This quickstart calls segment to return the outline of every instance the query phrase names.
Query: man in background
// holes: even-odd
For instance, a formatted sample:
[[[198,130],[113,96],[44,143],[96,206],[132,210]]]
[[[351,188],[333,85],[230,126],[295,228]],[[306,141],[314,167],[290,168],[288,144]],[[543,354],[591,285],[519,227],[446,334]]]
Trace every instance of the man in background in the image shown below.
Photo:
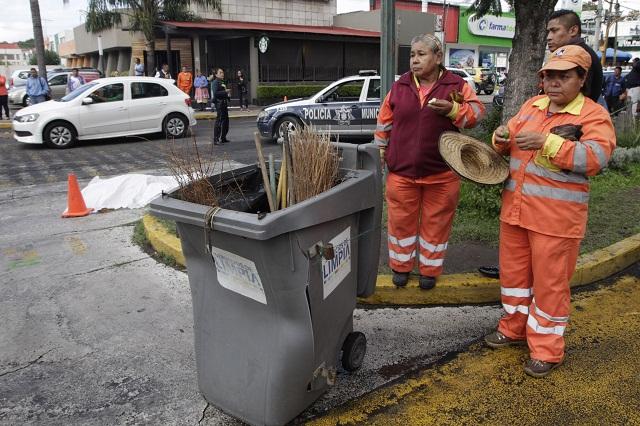
[[[26,87],[26,93],[28,97],[31,104],[32,105],[38,104],[46,101],[46,98],[50,91],[47,81],[43,77],[39,76],[37,71],[34,67],[30,69],[30,74],[27,80]]]
[[[616,66],[613,75],[608,76],[605,81],[604,91],[604,95],[610,114],[617,116],[619,111],[623,106],[627,95],[626,84],[621,74],[623,69],[619,66]]]

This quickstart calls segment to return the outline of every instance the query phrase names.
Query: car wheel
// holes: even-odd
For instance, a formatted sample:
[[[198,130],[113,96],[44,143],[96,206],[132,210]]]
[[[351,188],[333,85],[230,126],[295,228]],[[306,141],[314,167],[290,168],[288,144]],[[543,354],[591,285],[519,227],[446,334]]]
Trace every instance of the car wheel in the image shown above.
[[[293,117],[285,117],[277,122],[275,134],[277,142],[288,141],[289,135],[294,132],[302,126],[302,123],[297,119]]]
[[[26,94],[23,98],[22,102],[22,106],[25,107],[26,107],[30,105],[29,97]]]
[[[76,131],[69,123],[61,122],[53,122],[46,126],[43,134],[45,143],[48,147],[59,149],[71,148],[76,142]]]
[[[480,86],[476,86],[476,95],[480,95],[482,92],[482,90],[478,87]]]
[[[188,124],[187,119],[183,116],[179,114],[170,114],[165,120],[163,128],[165,137],[180,138],[185,136],[188,128]]]
[[[495,87],[493,86],[489,86],[488,88],[484,90],[485,94],[488,95],[493,93],[495,89]]]

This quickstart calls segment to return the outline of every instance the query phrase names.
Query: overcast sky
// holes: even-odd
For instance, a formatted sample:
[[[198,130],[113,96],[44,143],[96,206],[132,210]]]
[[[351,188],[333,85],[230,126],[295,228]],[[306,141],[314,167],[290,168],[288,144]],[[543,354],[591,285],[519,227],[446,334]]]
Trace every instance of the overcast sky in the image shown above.
[[[63,0],[40,0],[40,9],[45,35],[52,35],[67,29],[71,29],[83,22],[83,15],[82,11],[86,9],[87,0],[69,0],[68,5],[63,7]],[[0,11],[0,41],[14,42],[28,39],[33,37],[29,0],[0,0],[2,4]],[[337,0],[338,13],[343,13],[355,10],[368,10],[369,0]],[[633,7],[638,8],[638,0],[620,0],[620,4],[629,8]],[[447,0],[451,4],[470,3],[471,0]]]

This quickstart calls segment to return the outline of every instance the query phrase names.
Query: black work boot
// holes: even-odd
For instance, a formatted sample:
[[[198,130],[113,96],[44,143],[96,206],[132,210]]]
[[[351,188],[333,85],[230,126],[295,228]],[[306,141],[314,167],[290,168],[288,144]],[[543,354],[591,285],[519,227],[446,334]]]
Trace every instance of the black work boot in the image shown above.
[[[524,346],[528,343],[523,339],[513,339],[506,336],[499,331],[495,331],[484,337],[485,342],[489,347],[494,348],[500,348],[510,346]]]
[[[434,288],[436,284],[436,278],[434,277],[427,276],[421,275],[419,279],[419,285],[422,290],[429,290]]]
[[[399,272],[393,271],[393,274],[392,281],[395,286],[399,288],[401,287],[405,287],[407,285],[409,277],[409,272]]]
[[[530,376],[537,378],[541,378],[545,377],[551,373],[551,371],[563,364],[563,360],[557,363],[553,363],[531,358],[525,363],[524,368],[525,373]]]

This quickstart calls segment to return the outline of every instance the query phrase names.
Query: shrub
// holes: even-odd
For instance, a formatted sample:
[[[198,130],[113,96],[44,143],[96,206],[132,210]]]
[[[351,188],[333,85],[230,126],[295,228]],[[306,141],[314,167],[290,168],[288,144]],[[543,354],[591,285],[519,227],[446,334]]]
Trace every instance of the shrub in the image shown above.
[[[608,167],[612,169],[621,170],[627,168],[631,164],[636,163],[640,163],[640,146],[636,146],[631,148],[620,147],[615,149],[612,154],[609,162]]]
[[[268,86],[262,85],[257,87],[257,96],[258,100],[265,99],[269,100],[274,99],[281,99],[285,96],[290,99],[304,97],[309,97],[327,86],[315,85],[288,85]]]
[[[501,185],[481,185],[471,182],[463,180],[462,182],[460,194],[459,209],[470,212],[472,211],[477,212],[481,217],[494,218],[500,213],[501,203]]]

